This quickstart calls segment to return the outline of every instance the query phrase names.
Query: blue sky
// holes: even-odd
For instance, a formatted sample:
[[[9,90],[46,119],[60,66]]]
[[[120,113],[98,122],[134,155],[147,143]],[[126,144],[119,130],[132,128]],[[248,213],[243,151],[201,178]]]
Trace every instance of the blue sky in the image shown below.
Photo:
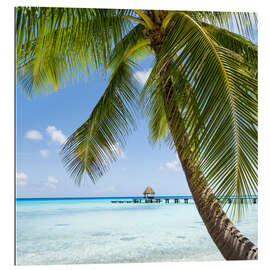
[[[121,157],[117,162],[113,163],[108,173],[98,180],[96,184],[92,183],[86,174],[83,183],[80,187],[74,184],[73,180],[69,175],[64,167],[58,152],[66,138],[74,131],[88,118],[91,111],[106,87],[106,80],[97,75],[92,75],[88,81],[82,80],[73,83],[69,81],[57,92],[35,96],[31,99],[27,98],[18,85],[17,88],[16,106],[17,110],[16,115],[17,123],[16,142],[17,146],[16,153],[16,177],[17,197],[54,197],[131,196],[140,196],[147,185],[151,185],[158,195],[190,195],[181,167],[175,152],[170,150],[166,144],[158,145],[154,147],[149,144],[148,135],[148,126],[146,120],[142,118],[138,119],[138,128],[127,140],[127,145],[122,151]],[[152,60],[149,58],[141,63],[141,70],[134,75],[142,83],[146,79]]]

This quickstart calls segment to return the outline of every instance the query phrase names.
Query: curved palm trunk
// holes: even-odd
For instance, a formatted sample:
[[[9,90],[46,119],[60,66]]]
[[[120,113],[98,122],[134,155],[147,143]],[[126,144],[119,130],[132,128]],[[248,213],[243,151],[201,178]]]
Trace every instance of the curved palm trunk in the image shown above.
[[[173,94],[173,90],[169,82],[163,94],[164,100],[164,105],[169,126],[174,143],[177,147],[177,152],[187,179],[188,185],[197,208],[200,215],[212,239],[226,260],[242,260],[257,259],[258,253],[258,248],[235,227],[220,206],[217,199],[209,187],[205,179],[196,162],[190,162],[190,157],[194,155],[190,149],[187,153],[188,137],[184,130],[181,135],[179,132],[179,126],[182,120],[182,119],[177,106],[171,106],[171,101]]]

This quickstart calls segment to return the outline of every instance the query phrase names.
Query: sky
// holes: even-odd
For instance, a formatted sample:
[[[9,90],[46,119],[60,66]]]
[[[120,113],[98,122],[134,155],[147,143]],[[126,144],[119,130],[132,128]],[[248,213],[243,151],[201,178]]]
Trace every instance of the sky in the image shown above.
[[[128,137],[126,147],[120,150],[121,154],[119,160],[112,164],[109,171],[94,184],[85,173],[81,186],[76,185],[64,167],[58,152],[65,141],[88,117],[106,87],[106,80],[97,74],[93,74],[87,81],[83,80],[73,82],[69,81],[55,93],[38,95],[29,99],[23,92],[18,84],[16,88],[16,198],[65,197],[141,196],[148,184],[154,189],[157,195],[190,195],[183,172],[175,152],[168,147],[165,143],[154,146],[149,143],[148,125],[146,119],[140,116],[137,123],[137,130]],[[145,82],[153,59],[148,58],[140,63],[140,68],[134,75],[141,85]]]

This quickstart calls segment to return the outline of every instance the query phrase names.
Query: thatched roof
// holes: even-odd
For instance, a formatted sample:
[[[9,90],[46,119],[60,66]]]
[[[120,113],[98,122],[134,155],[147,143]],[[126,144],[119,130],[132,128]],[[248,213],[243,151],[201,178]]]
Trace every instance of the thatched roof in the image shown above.
[[[155,191],[151,188],[153,187],[148,186],[147,187],[143,193],[144,194],[155,194]]]

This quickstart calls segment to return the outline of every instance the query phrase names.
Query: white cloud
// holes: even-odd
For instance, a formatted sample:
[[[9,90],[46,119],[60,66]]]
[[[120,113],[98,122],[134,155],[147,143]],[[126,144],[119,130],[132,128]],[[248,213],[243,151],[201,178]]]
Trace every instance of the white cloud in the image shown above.
[[[43,150],[40,150],[40,153],[42,157],[47,158],[49,155],[49,150],[45,149],[41,149]]]
[[[151,69],[150,69],[146,71],[138,71],[134,73],[134,76],[137,81],[142,85],[144,85],[146,82],[148,78],[151,71]]]
[[[176,159],[172,161],[168,162],[165,164],[160,164],[159,170],[160,169],[162,171],[168,170],[177,172],[180,171],[181,171],[180,161],[179,160],[177,155],[176,154]]]
[[[26,138],[33,140],[42,140],[43,138],[42,134],[38,131],[36,130],[29,130],[25,135]]]
[[[166,168],[173,171],[180,171],[180,165],[179,160],[173,160],[175,161],[167,162],[166,164]]]
[[[58,183],[59,181],[59,180],[52,176],[49,176],[48,179],[47,179],[49,183]]]
[[[27,180],[28,178],[27,174],[26,174],[22,172],[23,173],[16,173],[16,179],[17,185],[25,185],[27,184]]]
[[[51,188],[56,189],[56,185],[59,181],[59,180],[52,176],[49,176],[46,183],[44,184],[48,187]]]
[[[48,126],[46,130],[49,135],[53,141],[57,142],[61,144],[63,144],[66,140],[67,139],[65,135],[63,134],[61,130],[56,129],[56,127],[54,126]]]

